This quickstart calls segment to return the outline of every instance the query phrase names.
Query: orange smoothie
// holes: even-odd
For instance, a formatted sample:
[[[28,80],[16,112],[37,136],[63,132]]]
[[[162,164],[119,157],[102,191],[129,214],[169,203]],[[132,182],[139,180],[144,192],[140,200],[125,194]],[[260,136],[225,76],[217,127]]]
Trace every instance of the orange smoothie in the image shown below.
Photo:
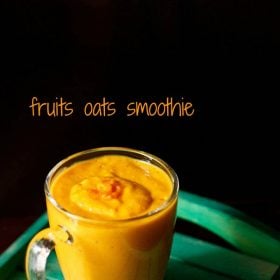
[[[71,242],[66,242],[62,238],[56,237],[55,249],[65,280],[75,280],[79,279],[88,280],[163,280],[170,252],[176,212],[177,197],[170,202],[170,198],[174,193],[174,183],[170,175],[161,168],[147,161],[137,159],[123,155],[102,155],[93,158],[79,161],[61,169],[50,181],[49,192],[51,199],[47,199],[47,206],[50,225],[50,229],[62,229],[71,236]]]

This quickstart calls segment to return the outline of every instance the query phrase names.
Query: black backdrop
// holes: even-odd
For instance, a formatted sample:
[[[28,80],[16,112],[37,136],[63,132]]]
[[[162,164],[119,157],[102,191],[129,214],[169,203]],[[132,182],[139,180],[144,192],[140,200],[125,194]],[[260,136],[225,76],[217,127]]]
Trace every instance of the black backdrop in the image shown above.
[[[74,0],[68,1],[3,0],[1,4],[1,69],[1,174],[0,178],[1,233],[10,237],[9,242],[45,209],[43,190],[43,182],[48,171],[55,163],[71,153],[98,146],[126,146],[144,150],[159,156],[172,165],[177,172],[183,189],[228,203],[277,228],[280,212],[275,189],[279,186],[278,169],[278,122],[279,32],[278,6],[274,2],[264,1],[153,0],[105,1]],[[116,103],[118,111],[113,117],[86,117],[78,113],[68,117],[32,117],[29,106],[34,95],[42,102],[52,102],[60,97],[73,102],[76,113],[86,101],[98,102],[104,97]],[[167,97],[192,102],[196,113],[191,117],[126,117],[126,104],[132,101],[162,102]]]

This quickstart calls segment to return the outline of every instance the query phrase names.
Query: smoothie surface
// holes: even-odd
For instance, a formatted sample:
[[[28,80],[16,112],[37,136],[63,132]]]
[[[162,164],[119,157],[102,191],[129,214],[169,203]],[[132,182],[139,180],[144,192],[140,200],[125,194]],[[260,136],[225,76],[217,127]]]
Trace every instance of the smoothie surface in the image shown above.
[[[101,219],[126,219],[141,216],[162,206],[163,203],[168,200],[172,192],[172,183],[168,175],[162,169],[147,162],[142,161],[119,155],[106,155],[83,161],[76,163],[65,169],[55,176],[51,184],[50,193],[61,207],[72,213],[86,218]]]

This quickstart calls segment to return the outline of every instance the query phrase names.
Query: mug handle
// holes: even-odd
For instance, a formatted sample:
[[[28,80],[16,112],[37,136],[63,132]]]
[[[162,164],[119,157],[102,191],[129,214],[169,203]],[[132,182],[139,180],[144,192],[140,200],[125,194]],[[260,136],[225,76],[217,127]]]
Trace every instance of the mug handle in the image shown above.
[[[25,264],[26,275],[28,280],[46,280],[46,269],[47,259],[51,252],[55,247],[57,241],[62,242],[69,244],[73,244],[73,239],[69,231],[62,226],[60,226],[56,229],[47,228],[37,233],[30,242],[26,251]]]

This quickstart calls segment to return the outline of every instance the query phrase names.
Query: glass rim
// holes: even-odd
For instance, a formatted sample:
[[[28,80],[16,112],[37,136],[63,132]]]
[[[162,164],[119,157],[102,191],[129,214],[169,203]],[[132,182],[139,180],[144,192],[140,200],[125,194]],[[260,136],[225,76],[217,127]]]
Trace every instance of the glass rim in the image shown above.
[[[173,168],[163,160],[157,156],[147,152],[140,150],[131,148],[123,147],[109,146],[107,147],[101,147],[84,150],[70,155],[64,158],[51,168],[47,175],[45,180],[44,189],[46,197],[51,204],[58,210],[65,215],[72,219],[73,219],[89,223],[98,223],[102,224],[107,223],[122,223],[139,220],[150,217],[160,213],[166,209],[177,199],[179,190],[179,180],[177,175]],[[92,155],[92,156],[87,158],[88,159],[95,157],[93,155],[98,156],[111,155],[122,155],[126,156],[146,162],[148,162],[162,169],[169,177],[172,183],[173,188],[172,192],[167,200],[158,207],[148,212],[138,216],[127,218],[122,219],[108,218],[102,219],[87,217],[73,213],[60,205],[52,195],[49,188],[52,180],[55,174],[67,163],[72,161],[74,162],[63,168],[70,167],[74,163],[81,161],[83,156],[88,156]]]

